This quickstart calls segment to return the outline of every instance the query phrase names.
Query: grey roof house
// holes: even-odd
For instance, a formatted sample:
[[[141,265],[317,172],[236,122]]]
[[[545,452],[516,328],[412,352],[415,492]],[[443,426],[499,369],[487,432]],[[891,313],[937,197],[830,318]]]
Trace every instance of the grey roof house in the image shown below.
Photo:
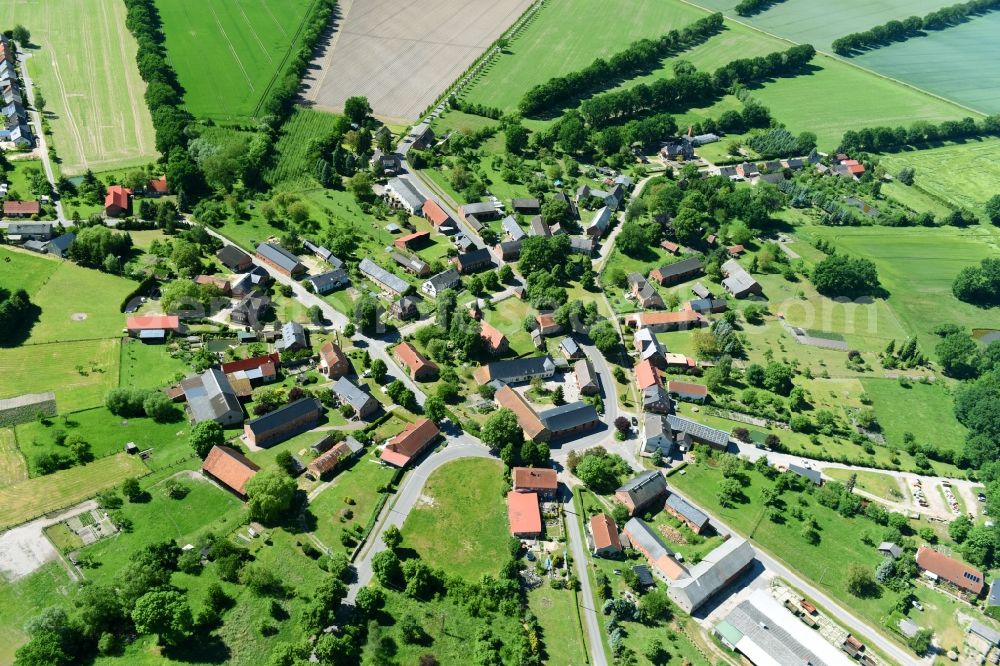
[[[235,425],[243,422],[244,414],[235,392],[225,374],[219,368],[211,368],[202,374],[187,378],[180,383],[187,403],[187,408],[191,421],[195,423],[211,420],[224,426]]]
[[[421,291],[434,298],[441,292],[450,288],[459,288],[461,284],[461,277],[458,271],[454,268],[450,268],[431,277],[421,285]]]
[[[308,348],[308,339],[307,334],[303,326],[296,322],[287,322],[282,327],[282,336],[280,341],[275,344],[276,348],[280,351],[290,351]]]
[[[379,407],[378,401],[364,390],[353,383],[345,377],[341,377],[331,387],[333,392],[342,404],[348,404],[353,408],[357,418],[366,418],[377,411]]]
[[[410,285],[403,279],[391,273],[366,257],[359,263],[358,268],[366,277],[379,286],[382,291],[389,292],[398,295],[403,295],[410,289]]]

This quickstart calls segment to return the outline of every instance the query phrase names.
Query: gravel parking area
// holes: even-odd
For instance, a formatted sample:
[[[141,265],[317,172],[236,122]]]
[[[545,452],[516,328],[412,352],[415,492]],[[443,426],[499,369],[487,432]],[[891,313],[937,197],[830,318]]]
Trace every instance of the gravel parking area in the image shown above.
[[[490,2],[462,0],[352,0],[338,4],[342,13],[327,48],[312,65],[306,77],[306,98],[323,110],[341,111],[345,100],[352,95],[366,95],[376,116],[390,122],[413,121],[498,37],[531,5],[531,0],[495,0]]]

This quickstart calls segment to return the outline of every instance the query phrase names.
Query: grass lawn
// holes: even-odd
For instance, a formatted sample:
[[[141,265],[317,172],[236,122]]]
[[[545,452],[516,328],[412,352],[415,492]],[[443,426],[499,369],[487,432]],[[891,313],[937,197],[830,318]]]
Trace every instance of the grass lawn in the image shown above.
[[[25,459],[17,447],[14,430],[7,428],[0,428],[0,487],[9,485],[28,479],[28,473]]]
[[[117,485],[126,478],[145,475],[149,470],[138,457],[120,453],[94,461],[84,466],[78,466],[49,475],[30,479],[0,489],[0,529],[13,526],[54,510],[70,506],[93,496],[101,490]]]
[[[119,385],[142,388],[158,388],[168,385],[192,372],[191,368],[183,361],[170,355],[168,347],[161,345],[146,345],[130,338],[124,338],[121,345],[121,358],[119,370]]]
[[[510,297],[496,304],[493,310],[484,310],[484,316],[487,321],[507,336],[512,350],[519,354],[526,354],[535,350],[530,334],[524,331],[523,323],[526,317],[538,314],[528,302],[514,297]]]
[[[3,177],[9,187],[10,192],[15,193],[21,198],[27,199],[32,198],[36,198],[32,193],[29,177],[28,176],[30,171],[43,171],[43,165],[41,160],[37,159],[24,159],[10,162],[9,170]]]
[[[49,425],[33,422],[18,425],[16,429],[18,444],[33,471],[35,462],[42,453],[57,452],[67,456],[71,455],[67,449],[56,444],[53,438],[58,430],[68,434],[79,433],[90,445],[96,459],[122,452],[127,442],[135,442],[141,450],[171,446],[178,440],[186,444],[190,429],[186,420],[182,419],[172,423],[160,424],[148,418],[123,419],[112,414],[103,406],[62,416],[51,420]]]
[[[129,235],[132,239],[134,247],[144,250],[148,250],[154,240],[164,241],[168,238],[162,230],[156,229],[154,230],[129,230]]]
[[[966,436],[966,429],[957,420],[954,414],[952,397],[944,385],[940,382],[930,384],[914,383],[904,388],[898,381],[886,379],[866,379],[862,381],[865,391],[873,399],[873,405],[884,435],[889,443],[896,446],[903,446],[905,432],[912,432],[919,442],[930,444],[939,449],[959,451],[962,447]],[[919,405],[920,409],[913,409],[913,405]]]
[[[856,477],[855,487],[882,498],[892,501],[901,501],[904,497],[902,487],[895,477],[883,473],[836,468],[826,468],[822,470],[824,474],[841,482],[846,482],[853,473]]]
[[[236,3],[213,0],[201,3],[192,3],[181,0],[157,0],[156,4],[163,24],[168,59],[185,91],[185,106],[195,116],[222,119],[244,118],[256,115],[259,102],[266,96],[273,81],[284,73],[287,60],[297,49],[300,41],[299,30],[311,4],[306,0],[254,0]]]
[[[81,340],[57,344],[29,345],[8,349],[0,349],[0,376],[5,377],[0,387],[0,399],[33,392],[55,391],[58,409],[62,413],[74,411],[103,404],[106,392],[117,386],[119,355],[117,338],[97,340]]]
[[[884,182],[880,190],[882,194],[919,213],[929,212],[936,217],[947,216],[954,208],[946,204],[940,199],[915,186],[904,185],[898,181]]]
[[[497,461],[482,459],[467,459],[452,462],[435,471],[427,481],[421,501],[412,511],[403,526],[404,546],[415,550],[430,564],[472,580],[478,580],[483,573],[496,573],[498,566],[506,557],[509,534],[504,497],[501,493],[505,485],[502,464]]]
[[[30,75],[46,99],[46,110],[61,161],[59,168],[64,175],[83,173],[87,169],[99,170],[145,163],[156,156],[152,122],[146,105],[141,101],[146,88],[136,66],[137,44],[125,26],[125,4],[98,0],[32,0],[24,3],[6,3],[0,13],[4,24],[22,23],[31,31],[32,42],[38,45],[27,62]]]
[[[881,156],[881,162],[891,174],[896,174],[904,165],[915,169],[914,189],[921,190],[933,197],[953,205],[968,207],[982,214],[982,206],[994,191],[994,185],[1000,177],[1000,138],[975,140],[928,149],[911,151]]]
[[[56,549],[63,553],[66,553],[77,549],[83,547],[83,540],[70,529],[65,522],[61,522],[46,528],[44,532]]]
[[[542,640],[547,657],[546,663],[552,665],[578,666],[587,662],[586,648],[576,608],[577,601],[574,592],[565,589],[556,590],[544,584],[528,593],[528,606],[538,619],[542,628]]]
[[[5,247],[0,246],[0,283],[6,288],[23,288],[30,296],[34,296],[61,266],[62,262],[56,259],[24,251],[18,251]]]
[[[14,661],[14,654],[18,647],[27,642],[28,637],[24,632],[24,626],[27,620],[38,615],[49,606],[60,605],[69,610],[69,594],[75,589],[62,565],[57,562],[48,562],[33,574],[10,584],[0,578],[0,663],[11,665]]]

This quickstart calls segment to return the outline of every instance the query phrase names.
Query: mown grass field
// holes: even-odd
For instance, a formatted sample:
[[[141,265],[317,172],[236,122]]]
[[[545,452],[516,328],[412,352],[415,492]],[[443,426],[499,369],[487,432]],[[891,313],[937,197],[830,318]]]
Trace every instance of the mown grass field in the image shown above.
[[[913,383],[905,388],[897,381],[889,379],[863,379],[862,383],[866,393],[870,396],[884,435],[889,443],[896,446],[903,446],[904,433],[912,432],[918,442],[929,444],[940,450],[962,450],[967,431],[955,418],[952,396],[940,382],[931,384]],[[914,409],[914,405],[919,405],[919,409]]]
[[[99,339],[23,346],[14,348],[0,349],[0,377],[4,378],[0,386],[0,398],[52,390],[55,392],[59,413],[64,413],[103,404],[106,393],[118,385],[119,339]]]
[[[194,371],[189,366],[179,359],[172,357],[164,347],[159,345],[146,345],[130,338],[123,338],[121,345],[119,381],[120,385],[141,388],[161,388]]]
[[[545,663],[555,666],[574,666],[586,663],[587,652],[576,608],[576,597],[574,592],[565,589],[557,590],[544,583],[543,585],[527,593],[529,609],[538,617],[542,630],[542,638],[547,658]]]
[[[931,149],[898,153],[881,156],[880,160],[890,173],[895,174],[905,165],[916,170],[913,188],[956,206],[964,206],[981,213],[983,204],[994,193],[996,184],[1000,178],[1000,139],[988,139],[958,144],[951,144]]]
[[[4,247],[0,247],[0,283],[5,288],[11,290],[21,288],[25,289],[30,296],[35,294],[44,284],[62,265],[60,261],[25,251],[17,251]]]
[[[481,459],[467,459],[452,462],[435,471],[425,485],[422,499],[412,511],[403,526],[403,546],[414,549],[426,563],[472,580],[478,580],[484,573],[494,573],[507,556],[507,545],[510,534],[507,522],[505,497],[501,494],[504,484],[501,464],[497,461]]]
[[[283,72],[287,58],[299,45],[298,31],[311,3],[307,0],[245,0],[238,2],[216,0],[194,3],[183,0],[158,0],[156,4],[161,16],[169,61],[176,71],[184,92],[185,107],[195,116],[217,119],[235,119],[255,116],[258,103],[267,93],[272,80]]]
[[[846,483],[853,474],[856,478],[855,487],[888,500],[897,502],[901,500],[904,486],[894,477],[888,474],[866,471],[856,471],[852,469],[834,468],[826,468],[822,470],[824,474],[838,481]]]
[[[46,608],[55,605],[62,605],[68,608],[68,593],[71,581],[62,565],[57,562],[49,562],[32,575],[10,584],[0,578],[0,664],[14,664],[14,653],[28,638],[24,630],[24,626],[27,620],[38,615]]]
[[[5,3],[0,10],[4,25],[24,24],[31,32],[32,42],[38,45],[27,62],[30,75],[44,96],[56,148],[61,159],[60,170],[67,175],[82,173],[87,169],[101,170],[141,164],[156,157],[152,122],[143,97],[145,87],[135,63],[137,45],[125,26],[125,7],[123,3],[100,0],[28,0],[27,2]]]
[[[127,478],[146,475],[149,470],[138,457],[121,453],[100,459],[86,465],[63,470],[50,475],[26,480],[0,489],[0,530],[16,525],[54,510],[70,506],[93,496],[100,491],[117,485]]]
[[[380,496],[379,489],[391,481],[395,471],[380,464],[375,457],[375,448],[363,456],[349,469],[337,472],[329,487],[322,491],[309,505],[309,512],[315,517],[316,523],[313,532],[322,543],[335,551],[344,549],[341,540],[341,533],[357,524],[366,526],[376,506]],[[353,517],[341,519],[341,511],[350,510]],[[314,439],[319,439],[319,434],[314,434]]]
[[[25,460],[17,448],[13,429],[0,428],[0,488],[27,479],[28,475]]]

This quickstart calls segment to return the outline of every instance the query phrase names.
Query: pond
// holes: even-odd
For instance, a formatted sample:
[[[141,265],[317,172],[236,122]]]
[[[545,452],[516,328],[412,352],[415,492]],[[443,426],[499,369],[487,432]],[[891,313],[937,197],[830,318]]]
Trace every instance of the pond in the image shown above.
[[[232,346],[236,346],[239,342],[235,339],[214,339],[207,341],[206,345],[209,351],[216,352],[224,351]]]

